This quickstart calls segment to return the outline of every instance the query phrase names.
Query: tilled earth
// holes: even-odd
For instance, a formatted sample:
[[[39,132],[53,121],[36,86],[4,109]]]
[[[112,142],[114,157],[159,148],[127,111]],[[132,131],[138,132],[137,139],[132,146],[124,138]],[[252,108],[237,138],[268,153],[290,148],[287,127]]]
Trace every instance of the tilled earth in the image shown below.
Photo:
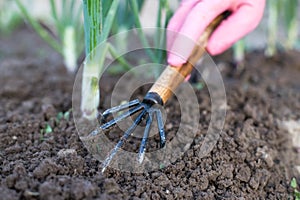
[[[229,54],[215,59],[220,65],[225,84],[227,99],[227,112],[225,126],[216,145],[208,155],[202,158],[196,157],[210,120],[211,105],[208,92],[205,88],[196,92],[199,102],[200,113],[199,130],[191,146],[182,158],[169,165],[155,171],[141,174],[117,171],[109,168],[103,175],[101,172],[100,163],[89,154],[78,137],[72,116],[60,119],[56,119],[60,112],[68,112],[72,106],[71,100],[74,77],[65,71],[60,57],[46,46],[31,32],[22,28],[10,36],[0,36],[0,141],[0,164],[1,178],[0,193],[1,199],[149,199],[293,199],[293,191],[290,184],[292,177],[300,178],[296,168],[299,163],[299,156],[292,142],[289,132],[279,126],[283,120],[300,120],[300,52],[279,53],[275,58],[265,58],[262,52],[253,52],[247,56],[244,69],[237,69],[230,64]],[[172,130],[180,118],[180,113],[174,112],[170,117],[166,130]],[[176,110],[179,105],[170,101],[169,110]],[[108,78],[107,81],[112,87],[117,78]],[[53,132],[47,133],[41,131],[50,126]],[[107,84],[105,90],[109,93]]]

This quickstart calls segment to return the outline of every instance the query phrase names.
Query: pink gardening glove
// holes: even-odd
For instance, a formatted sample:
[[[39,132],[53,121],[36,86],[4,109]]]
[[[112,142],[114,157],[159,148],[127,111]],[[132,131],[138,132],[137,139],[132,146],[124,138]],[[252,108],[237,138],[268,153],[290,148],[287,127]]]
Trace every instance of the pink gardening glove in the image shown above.
[[[185,63],[191,52],[196,42],[202,33],[212,20],[222,13],[227,10],[232,12],[230,16],[221,23],[218,28],[214,31],[209,40],[206,49],[212,56],[221,53],[233,45],[233,44],[255,28],[259,23],[263,15],[265,0],[183,0],[180,6],[168,24],[167,43],[167,48],[169,52],[168,59],[168,63],[173,66],[180,66]]]

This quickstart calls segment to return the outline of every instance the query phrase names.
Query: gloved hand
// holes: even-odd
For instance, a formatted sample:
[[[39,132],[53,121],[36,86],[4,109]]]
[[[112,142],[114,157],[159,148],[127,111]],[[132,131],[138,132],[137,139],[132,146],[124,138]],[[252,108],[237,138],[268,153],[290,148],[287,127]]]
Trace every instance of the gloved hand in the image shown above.
[[[222,22],[212,34],[208,42],[206,49],[211,55],[216,55],[221,53],[233,45],[238,40],[254,29],[259,23],[263,15],[265,4],[265,0],[183,0],[180,6],[168,24],[167,41],[167,48],[169,52],[168,59],[168,63],[173,66],[180,66],[185,63],[191,52],[196,42],[202,33],[212,20],[222,13],[227,10],[232,12],[230,16]],[[191,42],[187,42],[187,39],[182,38],[182,35],[186,36]]]

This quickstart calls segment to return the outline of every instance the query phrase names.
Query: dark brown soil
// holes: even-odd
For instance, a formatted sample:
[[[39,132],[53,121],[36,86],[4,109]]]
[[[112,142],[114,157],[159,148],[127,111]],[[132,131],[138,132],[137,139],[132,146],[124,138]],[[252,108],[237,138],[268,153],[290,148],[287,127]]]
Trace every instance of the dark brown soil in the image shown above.
[[[199,132],[191,146],[181,159],[164,168],[151,172],[142,174],[124,173],[109,169],[101,175],[100,163],[90,155],[80,141],[75,128],[72,116],[69,120],[56,120],[58,113],[70,110],[72,106],[71,100],[74,77],[67,74],[63,67],[61,58],[44,44],[31,31],[20,29],[10,36],[0,36],[0,142],[0,165],[1,176],[0,199],[158,199],[286,199],[293,198],[292,190],[289,185],[292,177],[300,178],[295,169],[299,158],[292,144],[288,132],[279,128],[278,121],[285,119],[300,119],[300,52],[281,53],[274,58],[266,59],[261,51],[248,54],[244,70],[237,70],[229,64],[228,54],[215,59],[226,63],[221,65],[226,88],[228,106],[225,127],[217,144],[209,155],[200,159],[196,156],[204,136],[202,131]],[[201,114],[199,125],[199,130],[207,129],[210,118],[210,101],[208,93],[205,89],[197,92]],[[170,125],[165,129],[172,130],[172,126],[176,127],[180,113],[170,115]],[[53,128],[53,132],[41,134],[41,130],[48,124]],[[169,104],[175,111],[178,105]],[[114,78],[109,78],[110,84],[114,84]]]

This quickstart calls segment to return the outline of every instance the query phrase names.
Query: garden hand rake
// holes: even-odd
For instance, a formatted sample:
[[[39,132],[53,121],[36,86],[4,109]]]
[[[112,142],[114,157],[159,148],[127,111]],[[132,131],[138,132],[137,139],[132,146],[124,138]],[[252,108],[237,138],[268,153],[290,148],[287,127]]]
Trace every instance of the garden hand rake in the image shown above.
[[[186,63],[179,67],[167,66],[158,79],[150,89],[141,102],[137,99],[129,102],[106,110],[100,116],[103,123],[99,128],[91,132],[89,136],[94,136],[100,133],[101,130],[105,130],[117,124],[117,123],[134,114],[138,114],[133,123],[125,132],[114,148],[110,152],[102,164],[102,172],[104,172],[106,168],[110,163],[113,157],[122,146],[142,120],[146,118],[146,124],[138,155],[138,162],[142,163],[145,154],[147,142],[154,114],[156,117],[160,139],[160,147],[162,148],[165,146],[166,140],[161,110],[153,105],[159,105],[163,106],[172,95],[172,91],[176,89],[192,71],[193,67],[203,54],[205,50],[204,49],[211,34],[224,18],[228,16],[227,12],[216,17],[205,30],[199,39],[198,43],[194,48]],[[107,122],[106,121],[107,117],[113,114],[121,113],[119,112],[124,112],[124,113],[120,114],[115,118]],[[129,110],[125,112],[123,111],[127,109]]]

